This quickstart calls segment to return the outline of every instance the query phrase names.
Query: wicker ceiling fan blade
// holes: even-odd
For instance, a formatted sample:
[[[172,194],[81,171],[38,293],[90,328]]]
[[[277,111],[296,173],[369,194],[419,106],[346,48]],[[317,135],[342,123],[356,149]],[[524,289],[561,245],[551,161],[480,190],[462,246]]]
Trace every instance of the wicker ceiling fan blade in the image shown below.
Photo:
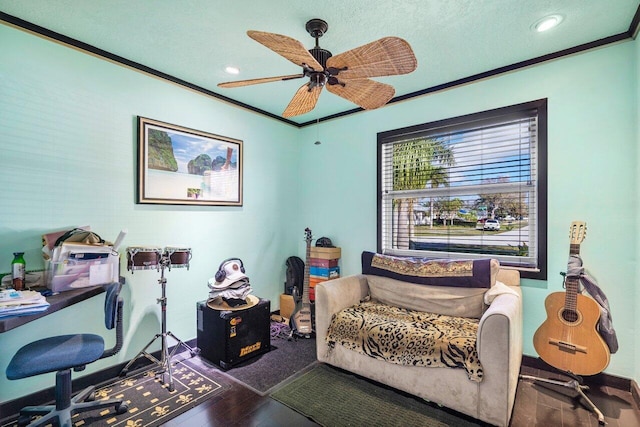
[[[265,32],[250,30],[246,32],[248,36],[297,65],[303,67],[305,65],[311,68],[315,71],[322,71],[323,67],[318,62],[301,43],[297,40],[287,36]]]
[[[226,88],[232,88],[265,83],[277,81],[283,81],[301,78],[305,76],[302,74],[297,74],[293,75],[279,76],[272,77],[252,79],[230,82],[221,83],[216,86]]]
[[[300,87],[283,113],[283,117],[290,117],[300,115],[308,112],[314,109],[320,95],[323,86],[314,86],[310,89],[308,83]]]
[[[403,39],[396,37],[386,37],[331,57],[327,61],[327,67],[339,69],[339,80],[366,78],[407,74],[417,69],[417,60],[410,45]],[[346,67],[345,71],[340,70]]]
[[[349,79],[339,84],[327,85],[327,90],[332,93],[350,101],[358,105],[362,108],[368,110],[379,108],[391,100],[395,94],[395,90],[392,86],[369,79]]]

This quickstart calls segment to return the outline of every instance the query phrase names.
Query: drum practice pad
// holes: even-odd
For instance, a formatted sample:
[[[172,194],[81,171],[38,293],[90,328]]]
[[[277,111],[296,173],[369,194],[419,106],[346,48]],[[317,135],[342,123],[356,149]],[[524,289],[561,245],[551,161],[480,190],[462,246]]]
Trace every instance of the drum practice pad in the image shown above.
[[[192,256],[191,252],[191,248],[177,247],[173,247],[169,246],[165,248],[165,256],[169,258],[169,269],[174,268],[185,268],[189,269],[189,263]]]
[[[151,247],[127,247],[127,269],[132,271],[136,270],[159,269],[159,262],[163,251],[159,248]]]

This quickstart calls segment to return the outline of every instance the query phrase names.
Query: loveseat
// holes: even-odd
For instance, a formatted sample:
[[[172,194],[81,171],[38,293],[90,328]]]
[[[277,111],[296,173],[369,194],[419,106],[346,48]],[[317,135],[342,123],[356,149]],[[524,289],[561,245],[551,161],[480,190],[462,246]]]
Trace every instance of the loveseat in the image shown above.
[[[522,356],[522,302],[519,271],[501,268],[497,260],[455,261],[451,260],[427,261],[362,252],[363,273],[319,283],[315,288],[316,334],[318,360],[379,382],[494,425],[507,426],[512,413]],[[443,347],[452,347],[456,351],[470,346],[472,355],[464,363],[439,348],[431,348],[429,358],[415,360],[415,348],[423,344],[424,339],[417,339],[401,325],[389,333],[389,321],[367,326],[365,331],[354,332],[352,326],[361,322],[361,313],[368,313],[371,307],[382,311],[394,310],[402,323],[405,315],[418,316],[418,326],[424,325],[423,315],[434,315],[457,328],[458,322],[466,322],[478,329],[461,343],[458,336]],[[393,339],[404,341],[404,353],[388,356],[383,349],[394,347]],[[366,335],[382,329],[382,343]],[[345,327],[344,316],[358,319]],[[346,336],[353,332],[360,335],[350,342]],[[337,326],[331,321],[339,322],[342,317],[343,326]],[[479,369],[471,367],[479,359]],[[475,349],[468,343],[475,340]]]

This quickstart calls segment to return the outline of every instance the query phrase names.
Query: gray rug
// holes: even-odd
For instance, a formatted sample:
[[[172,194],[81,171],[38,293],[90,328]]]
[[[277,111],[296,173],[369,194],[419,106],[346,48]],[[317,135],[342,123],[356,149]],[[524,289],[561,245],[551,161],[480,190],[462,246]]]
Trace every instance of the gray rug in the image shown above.
[[[482,426],[483,424],[461,414],[460,415],[425,402],[419,399],[320,363],[303,375],[284,385],[271,394],[272,398],[286,405],[323,426],[331,427],[350,426],[446,427],[450,426],[461,427]]]
[[[315,338],[306,339],[288,340],[285,333],[271,338],[271,351],[246,361],[226,371],[221,372],[235,379],[259,394],[265,395],[282,382],[307,370],[317,362],[316,353]]]

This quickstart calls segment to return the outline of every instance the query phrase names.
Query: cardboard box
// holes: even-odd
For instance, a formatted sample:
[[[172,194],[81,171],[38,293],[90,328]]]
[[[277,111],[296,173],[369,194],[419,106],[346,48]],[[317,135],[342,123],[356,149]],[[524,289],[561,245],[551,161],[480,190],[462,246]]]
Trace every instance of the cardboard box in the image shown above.
[[[324,259],[333,260],[341,258],[341,248],[337,247],[336,248],[316,247],[310,247],[310,258]]]
[[[327,278],[311,277],[310,275],[309,284],[310,288],[315,288],[315,287],[317,284],[328,280]]]
[[[336,277],[329,278],[325,277],[315,276],[310,276],[309,283],[310,288],[314,288],[318,284],[322,282],[323,282],[339,278],[340,277],[339,275]]]
[[[337,267],[339,259],[328,259],[314,258],[310,258],[309,262],[311,266],[328,268],[333,267]]]
[[[284,294],[280,294],[280,315],[285,318],[289,319],[294,311],[295,305],[292,295]]]
[[[340,275],[340,267],[333,267],[329,268],[310,266],[310,276],[323,277],[329,279],[338,278]]]

